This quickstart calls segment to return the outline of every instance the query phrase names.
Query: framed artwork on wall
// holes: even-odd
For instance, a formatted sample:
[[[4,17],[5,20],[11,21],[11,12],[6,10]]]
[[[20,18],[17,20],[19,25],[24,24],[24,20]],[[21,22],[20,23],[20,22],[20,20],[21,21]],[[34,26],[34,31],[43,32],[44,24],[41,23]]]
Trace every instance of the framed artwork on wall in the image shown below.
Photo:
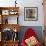
[[[2,15],[9,15],[9,10],[2,10]]]
[[[37,21],[38,19],[38,8],[36,7],[24,7],[24,20],[27,21]]]

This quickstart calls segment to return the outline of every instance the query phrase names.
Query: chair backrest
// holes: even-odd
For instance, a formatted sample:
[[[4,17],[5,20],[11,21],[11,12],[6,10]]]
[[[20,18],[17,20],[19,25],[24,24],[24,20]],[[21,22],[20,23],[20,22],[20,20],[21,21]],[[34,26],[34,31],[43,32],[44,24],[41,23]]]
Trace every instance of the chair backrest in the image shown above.
[[[32,36],[36,36],[36,34],[32,28],[28,28],[25,33],[22,39],[22,46],[26,46],[25,39],[27,39]]]

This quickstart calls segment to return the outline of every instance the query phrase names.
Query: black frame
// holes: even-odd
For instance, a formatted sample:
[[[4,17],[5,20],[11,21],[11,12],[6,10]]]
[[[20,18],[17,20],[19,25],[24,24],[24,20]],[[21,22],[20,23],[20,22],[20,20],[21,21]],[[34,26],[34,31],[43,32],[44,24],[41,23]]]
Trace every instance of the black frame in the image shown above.
[[[24,7],[24,21],[37,21],[38,20],[38,7]],[[30,18],[30,20],[27,20],[25,19],[26,18],[25,16],[26,16],[25,14],[26,14],[26,9],[28,8],[28,9],[32,9],[33,8],[33,9],[36,9],[37,13],[36,13],[36,19],[33,20],[33,18]],[[32,20],[31,20],[32,19]]]

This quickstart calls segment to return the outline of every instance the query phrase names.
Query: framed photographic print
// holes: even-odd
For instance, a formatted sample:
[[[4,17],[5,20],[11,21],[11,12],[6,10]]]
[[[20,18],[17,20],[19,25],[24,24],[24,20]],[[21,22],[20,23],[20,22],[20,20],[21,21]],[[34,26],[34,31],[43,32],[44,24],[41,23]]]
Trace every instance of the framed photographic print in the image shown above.
[[[9,14],[12,15],[17,15],[18,12],[14,10],[10,10]]]
[[[9,15],[9,10],[2,10],[2,15]]]
[[[38,19],[38,8],[36,7],[24,7],[24,20],[27,21],[37,21]]]
[[[10,10],[9,13],[10,15],[14,15],[14,10]]]

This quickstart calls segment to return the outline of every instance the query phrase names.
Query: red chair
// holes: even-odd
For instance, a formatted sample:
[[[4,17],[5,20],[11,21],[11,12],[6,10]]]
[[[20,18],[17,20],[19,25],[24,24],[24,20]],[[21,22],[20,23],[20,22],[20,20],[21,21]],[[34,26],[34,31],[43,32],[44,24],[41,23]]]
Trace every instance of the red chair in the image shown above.
[[[34,29],[28,28],[30,29],[27,29],[25,33],[23,38],[22,39],[21,46],[27,46],[27,43],[26,45],[25,40],[33,36],[37,39],[37,35],[36,34],[33,30]],[[40,42],[37,40],[38,41],[36,45],[34,46],[41,46]]]

